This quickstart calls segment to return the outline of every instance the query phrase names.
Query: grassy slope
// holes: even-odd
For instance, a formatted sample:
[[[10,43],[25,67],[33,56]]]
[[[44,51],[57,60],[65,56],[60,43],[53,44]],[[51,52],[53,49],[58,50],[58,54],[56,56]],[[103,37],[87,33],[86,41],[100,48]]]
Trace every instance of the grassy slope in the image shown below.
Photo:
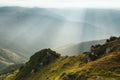
[[[39,70],[34,74],[29,73],[29,77],[26,77],[25,80],[63,80],[63,77],[68,76],[73,76],[74,79],[71,80],[97,80],[95,79],[100,80],[120,80],[120,52],[114,52],[109,54],[108,54],[105,56],[101,58],[96,60],[97,61],[93,61],[88,63],[87,64],[85,60],[86,56],[85,54],[82,54],[78,56],[65,57],[61,57],[59,58],[54,62]],[[11,74],[8,78],[4,80],[15,80],[13,79],[9,79],[11,75],[12,76],[17,75],[15,74]]]
[[[26,80],[120,80],[120,40],[117,40],[113,41],[106,43],[100,47],[97,51],[98,54],[102,54],[99,58],[94,61],[88,62],[87,64],[87,56],[86,54],[82,54],[75,56],[62,56],[57,58],[57,59],[52,56],[46,56],[46,49],[44,52],[44,50],[39,53],[39,52],[31,57],[29,62],[28,62],[26,66],[18,75],[16,80],[21,80],[19,79]],[[50,61],[52,58],[52,62],[42,67],[37,67],[37,69],[36,73],[30,73],[32,69],[36,67],[35,65],[42,61],[39,61],[39,59],[40,59],[44,61],[45,60],[49,58]],[[112,52],[109,53],[105,53],[106,49],[112,47]],[[50,50],[51,53],[56,54],[56,53]],[[22,77],[22,75],[24,76],[26,77]],[[28,67],[29,69],[29,70],[27,69]],[[10,79],[13,80],[15,79]],[[25,76],[26,75],[28,76]]]
[[[64,76],[68,76],[70,75],[74,77],[74,79],[76,78],[76,80],[77,80],[78,77],[80,79],[80,76],[82,80],[86,79],[83,77],[87,77],[88,79],[89,80],[96,79],[98,77],[100,78],[97,80],[120,80],[120,52],[114,53],[116,52],[112,53],[109,53],[111,54],[107,55],[104,57],[92,62],[90,62],[86,64],[80,60],[83,60],[82,58],[86,56],[83,54],[79,56],[71,57],[66,57],[68,58],[62,57],[54,62],[55,63],[52,63],[38,72],[34,74],[33,74],[24,80],[62,80],[63,75]]]
[[[13,79],[17,74],[19,70],[17,70],[12,73],[8,73],[5,78],[4,80],[13,80]]]
[[[73,70],[68,70],[68,74],[66,75],[74,76],[74,78],[77,78],[75,79],[82,77],[87,77],[87,80],[96,80],[94,79],[101,80],[120,80],[120,52],[114,52],[112,53],[111,53],[95,61],[87,63],[85,66],[79,68],[71,69]],[[96,78],[99,77],[99,79]]]
[[[72,57],[62,57],[58,59],[53,63],[52,63],[46,67],[43,68],[41,72],[41,69],[38,73],[34,74],[31,74],[33,75],[25,80],[38,80],[36,79],[43,80],[48,80],[46,79],[51,80],[58,80],[59,76],[63,74],[62,73],[68,72],[66,71],[68,70],[72,70],[70,69],[78,68],[80,63],[82,64],[82,62],[79,62],[83,59],[79,57],[82,57],[80,56],[76,56]],[[83,54],[82,56],[84,56]]]

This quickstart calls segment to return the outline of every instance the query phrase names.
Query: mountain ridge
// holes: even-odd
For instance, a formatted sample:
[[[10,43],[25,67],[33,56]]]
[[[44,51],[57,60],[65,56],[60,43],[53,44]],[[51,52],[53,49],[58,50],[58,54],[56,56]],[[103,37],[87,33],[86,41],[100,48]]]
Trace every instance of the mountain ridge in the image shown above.
[[[97,80],[119,80],[120,78],[120,58],[120,37],[112,37],[109,39],[107,39],[105,43],[101,45],[100,44],[92,45],[90,51],[91,52],[85,52],[81,54],[73,56],[61,56],[54,51],[53,51],[49,49],[44,49],[38,52],[30,58],[29,62],[26,63],[25,67],[23,67],[23,69],[18,72],[16,77],[12,78],[14,80],[39,80],[37,79],[42,80]],[[51,57],[55,58],[54,55],[51,55],[48,53],[52,52],[59,56],[55,59],[50,59],[54,61],[51,62],[50,60],[50,63],[43,65],[45,61],[46,64],[47,60],[47,56],[49,60]],[[35,65],[38,64],[41,62],[42,59],[43,63],[43,64],[40,64],[40,66]],[[42,58],[38,57],[41,56]],[[27,64],[31,63],[30,64],[30,65]],[[28,75],[23,75],[26,74]]]
[[[107,39],[104,39],[100,40],[96,40],[83,42],[75,44],[69,44],[69,45],[58,48],[52,50],[58,51],[57,52],[62,54],[63,55],[72,55],[70,56],[75,55],[77,55],[81,53],[90,51],[90,47],[93,45],[98,44],[104,44],[106,40]]]
[[[61,9],[59,13],[59,9],[54,9],[35,8],[15,7],[11,7],[7,6],[9,7],[0,7],[0,36],[1,38],[0,43],[0,47],[5,48],[10,50],[21,54],[27,57],[29,57],[34,53],[40,49],[51,47],[49,48],[53,48],[57,46],[60,46],[74,42],[81,42],[87,40],[101,39],[109,37],[111,35],[118,35],[119,33],[119,15],[120,11],[118,10],[106,10],[86,9],[85,12],[84,11],[81,11],[81,9],[72,10],[74,9],[67,10],[63,10]],[[77,18],[78,21],[67,21],[65,15],[68,18],[73,20]],[[67,15],[70,11],[71,15]],[[82,15],[82,13],[84,12],[85,15],[85,16]],[[107,18],[103,17],[106,15]],[[110,31],[107,30],[109,29]],[[62,34],[65,33],[67,34]],[[72,14],[73,12],[73,16]]]

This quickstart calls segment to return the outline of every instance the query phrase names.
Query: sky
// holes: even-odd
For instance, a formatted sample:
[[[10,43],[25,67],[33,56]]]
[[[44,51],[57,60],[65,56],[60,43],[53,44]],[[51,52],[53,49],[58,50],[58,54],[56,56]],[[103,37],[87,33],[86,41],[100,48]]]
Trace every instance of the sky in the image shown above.
[[[120,7],[119,3],[120,5],[120,0],[0,0],[0,6],[16,6],[31,7],[35,7],[50,8],[112,8],[117,9],[115,8],[120,8]]]

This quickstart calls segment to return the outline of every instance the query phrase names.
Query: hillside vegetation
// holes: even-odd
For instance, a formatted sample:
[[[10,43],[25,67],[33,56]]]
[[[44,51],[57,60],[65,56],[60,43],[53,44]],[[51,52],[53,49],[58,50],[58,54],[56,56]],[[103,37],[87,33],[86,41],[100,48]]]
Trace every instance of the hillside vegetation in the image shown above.
[[[11,79],[7,77],[6,78],[5,80],[120,80],[120,38],[118,37],[111,37],[111,38],[107,40],[105,44],[101,45],[100,44],[92,45],[90,50],[92,51],[88,52],[84,52],[83,54],[81,54],[74,56],[61,56],[57,53],[56,52],[51,50],[52,49],[44,49],[34,54],[30,59],[25,65],[25,66],[20,69],[19,68],[19,72],[15,74],[11,74],[11,76],[16,76],[11,78]]]

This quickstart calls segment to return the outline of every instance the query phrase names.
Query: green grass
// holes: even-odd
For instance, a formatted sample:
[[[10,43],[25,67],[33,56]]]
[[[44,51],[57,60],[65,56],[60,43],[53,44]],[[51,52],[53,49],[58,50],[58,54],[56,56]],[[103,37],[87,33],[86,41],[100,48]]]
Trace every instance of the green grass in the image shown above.
[[[20,70],[17,70],[11,73],[8,73],[4,79],[5,80],[14,80],[14,79],[19,71]]]
[[[62,57],[58,59],[54,62],[43,68],[41,69],[43,70],[38,70],[40,71],[35,74],[32,74],[32,76],[25,79],[28,80],[38,80],[36,79],[43,80],[48,80],[46,79],[51,80],[59,80],[61,75],[64,73],[67,73],[67,70],[70,70],[75,68],[79,68],[80,65],[78,64],[83,64],[81,61],[83,60],[80,60],[82,55],[81,56],[67,57]]]
[[[86,64],[87,65],[81,67],[77,69],[73,69],[72,71],[69,71],[68,75],[73,75],[77,78],[78,76],[78,78],[83,77],[85,77],[89,80],[89,79],[93,80],[91,79],[96,79],[98,77],[100,78],[96,80],[120,80],[120,52],[114,52],[112,53],[111,53],[95,61],[90,62]],[[76,75],[77,73],[77,77]]]
[[[116,39],[116,40],[108,42],[107,42],[99,47],[100,48],[96,48],[95,52],[98,56],[94,61],[88,62],[87,61],[87,53],[79,54],[81,55],[71,56],[61,56],[54,51],[53,51],[50,49],[44,49],[34,54],[26,64],[23,69],[18,72],[14,72],[6,76],[5,80],[120,80],[120,39]],[[112,48],[111,51],[112,52],[106,53],[106,49],[108,48]],[[36,69],[36,71],[35,73],[31,73],[31,71],[34,69]],[[43,61],[44,65],[40,66],[41,61],[42,63]],[[48,54],[49,53],[51,54]]]
[[[88,63],[86,63],[86,54],[81,54],[77,56],[73,56],[65,57],[63,56],[57,59],[50,63],[50,64],[38,69],[38,70],[35,74],[27,73],[29,75],[22,80],[63,80],[63,78],[67,76],[71,77],[72,80],[120,80],[120,52],[112,52],[114,53],[110,53],[106,55],[101,58],[94,61],[92,61]],[[5,80],[14,80],[13,77],[17,74],[10,74]],[[12,79],[11,78],[12,76]]]

